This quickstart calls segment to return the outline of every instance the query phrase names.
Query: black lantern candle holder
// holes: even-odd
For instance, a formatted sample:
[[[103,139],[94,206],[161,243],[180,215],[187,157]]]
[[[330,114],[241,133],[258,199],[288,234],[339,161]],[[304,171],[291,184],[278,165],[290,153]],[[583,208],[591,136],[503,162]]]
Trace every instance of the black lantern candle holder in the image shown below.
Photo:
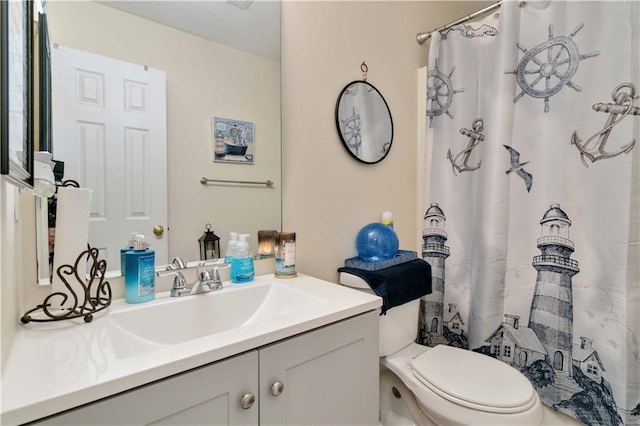
[[[212,225],[208,223],[206,227],[205,233],[198,239],[200,251],[200,260],[216,259],[220,259],[220,239],[211,229]]]

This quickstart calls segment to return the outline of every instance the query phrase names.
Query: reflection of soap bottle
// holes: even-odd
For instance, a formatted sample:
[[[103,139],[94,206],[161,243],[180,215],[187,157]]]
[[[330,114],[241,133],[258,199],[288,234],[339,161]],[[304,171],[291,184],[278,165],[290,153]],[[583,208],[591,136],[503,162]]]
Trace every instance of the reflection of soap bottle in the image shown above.
[[[276,237],[276,248],[275,271],[274,276],[277,278],[292,278],[297,276],[295,269],[296,247],[296,232],[279,232]]]
[[[133,249],[135,238],[138,233],[136,232],[132,232],[127,246],[121,249],[121,275],[124,276],[125,274],[125,253],[128,251]]]
[[[225,253],[224,262],[233,264],[233,258],[237,249],[238,243],[238,232],[230,232],[230,240],[227,246],[226,252]],[[234,278],[234,274],[235,270],[231,267],[230,274],[230,278],[233,282]]]
[[[147,248],[148,246],[143,235],[136,235],[133,245],[133,249],[125,252],[125,303],[140,303],[149,301],[155,299],[155,254],[153,250]]]
[[[227,246],[227,248],[225,252],[224,262],[227,263],[231,263],[233,257],[234,251],[236,248],[238,241],[238,233],[236,232],[230,232],[230,240]]]
[[[240,234],[238,242],[232,259],[231,272],[231,278],[233,283],[246,283],[252,281],[255,276],[254,262],[250,252],[249,245],[247,241],[249,234]]]

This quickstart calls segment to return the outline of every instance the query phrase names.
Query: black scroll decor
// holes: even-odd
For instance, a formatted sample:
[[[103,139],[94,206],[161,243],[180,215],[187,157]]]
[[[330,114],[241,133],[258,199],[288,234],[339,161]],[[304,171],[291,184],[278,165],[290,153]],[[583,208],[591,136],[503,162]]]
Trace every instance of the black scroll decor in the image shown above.
[[[87,245],[87,250],[80,254],[73,265],[62,265],[55,271],[71,294],[56,292],[49,295],[44,299],[43,303],[28,311],[21,318],[21,323],[58,321],[83,317],[85,322],[91,322],[95,313],[105,309],[111,304],[112,294],[109,282],[104,280],[106,268],[106,260],[98,258],[98,250]],[[78,271],[78,265],[84,257],[91,266],[88,279],[85,279],[85,271]],[[78,294],[76,289],[69,284],[74,278],[81,285],[82,293]],[[73,300],[73,305],[69,307],[62,307],[70,296]],[[36,316],[31,315],[38,312]]]

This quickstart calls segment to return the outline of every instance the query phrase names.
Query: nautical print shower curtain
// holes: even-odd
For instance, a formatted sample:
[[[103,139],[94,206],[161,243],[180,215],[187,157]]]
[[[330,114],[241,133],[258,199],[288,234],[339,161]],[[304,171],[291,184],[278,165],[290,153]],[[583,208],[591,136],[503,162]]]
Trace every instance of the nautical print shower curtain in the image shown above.
[[[419,344],[448,344],[483,353],[512,365],[530,379],[544,403],[587,424],[640,424],[640,145],[639,1],[506,2],[490,17],[456,26],[444,35],[434,34],[430,43],[427,88],[424,221],[422,255],[432,266],[434,292],[421,300]]]

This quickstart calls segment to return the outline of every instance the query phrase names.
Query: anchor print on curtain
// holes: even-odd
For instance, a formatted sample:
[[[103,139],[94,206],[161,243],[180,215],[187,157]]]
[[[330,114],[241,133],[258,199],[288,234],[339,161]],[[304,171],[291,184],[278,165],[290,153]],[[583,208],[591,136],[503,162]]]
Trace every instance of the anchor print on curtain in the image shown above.
[[[590,425],[640,424],[640,148],[636,147],[640,131],[639,91],[640,87],[640,2],[634,1],[598,2],[505,2],[497,13],[431,37],[427,72],[424,218],[422,257],[432,265],[433,293],[422,298],[418,342],[427,345],[447,344],[476,351],[508,363],[527,376],[545,404]]]

